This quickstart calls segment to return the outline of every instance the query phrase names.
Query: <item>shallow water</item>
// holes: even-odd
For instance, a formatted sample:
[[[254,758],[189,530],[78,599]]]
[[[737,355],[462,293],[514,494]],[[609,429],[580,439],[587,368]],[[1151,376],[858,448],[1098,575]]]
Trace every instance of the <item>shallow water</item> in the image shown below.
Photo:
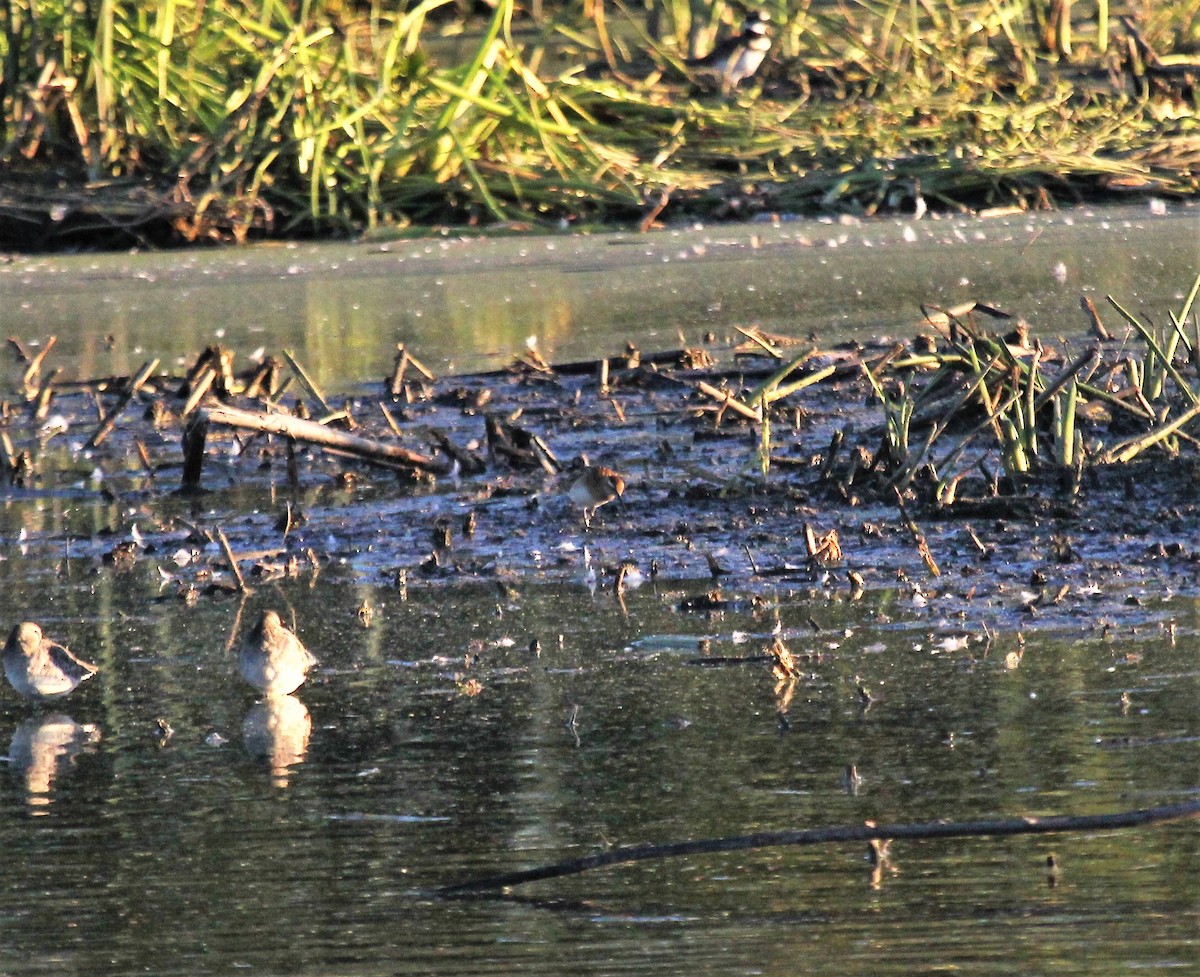
[[[1200,910],[1193,883],[1200,865],[1194,822],[1105,835],[894,843],[890,863],[874,875],[859,845],[774,849],[646,863],[515,888],[508,898],[437,901],[422,892],[441,884],[631,845],[833,824],[1098,812],[1176,802],[1195,795],[1197,606],[1176,600],[1134,634],[1031,634],[1019,665],[1011,635],[989,649],[886,590],[849,603],[781,589],[759,613],[685,614],[675,608],[698,584],[662,584],[629,593],[626,608],[581,586],[529,587],[498,602],[491,588],[383,590],[322,578],[319,592],[302,583],[255,594],[244,617],[269,604],[290,613],[323,666],[263,733],[263,708],[237,677],[227,643],[239,626],[237,602],[157,600],[153,569],[115,576],[105,569],[65,582],[49,629],[99,661],[101,675],[43,715],[4,697],[2,739],[43,731],[38,761],[14,743],[0,801],[0,844],[5,852],[0,972],[215,974],[246,968],[265,973],[829,973],[905,974],[942,967],[985,973],[1126,973],[1134,969],[1194,970]],[[766,663],[703,665],[699,639],[714,659],[756,653],[776,624],[803,663],[795,685],[779,685]],[[85,603],[105,610],[91,625],[69,620]],[[843,781],[848,763],[862,776],[854,794]],[[159,717],[175,731],[163,746],[154,733]],[[5,593],[24,596],[9,564]],[[375,609],[369,629],[358,618],[364,601]],[[867,709],[859,702],[859,684],[877,698]],[[1178,625],[1173,646],[1161,625],[1169,618]]]
[[[572,581],[574,569],[517,581],[515,594],[486,583],[450,586],[410,575],[405,599],[378,569],[412,560],[376,521],[431,518],[421,497],[378,486],[362,555],[286,583],[260,584],[244,610],[233,597],[204,595],[191,607],[160,574],[173,554],[148,552],[126,573],[91,559],[137,523],[164,522],[193,503],[117,489],[107,498],[88,479],[89,460],[57,442],[39,460],[79,473],[79,490],[8,494],[0,524],[0,581],[10,614],[36,616],[49,632],[101,666],[101,674],[69,698],[39,712],[0,688],[0,836],[8,883],[0,889],[0,974],[259,973],[906,974],[951,968],[970,973],[1124,974],[1134,969],[1196,972],[1200,854],[1194,822],[1109,834],[895,843],[884,869],[874,873],[859,845],[772,849],[631,865],[517,888],[506,898],[437,900],[434,886],[631,845],[826,825],[1117,811],[1196,798],[1198,605],[1168,587],[1195,588],[1185,560],[1155,574],[1129,569],[1141,600],[1107,621],[1078,589],[1019,644],[1015,594],[977,598],[1006,627],[990,646],[963,626],[963,584],[924,604],[878,575],[860,601],[798,583],[759,586],[764,605],[705,616],[677,609],[708,580],[658,581],[617,599]],[[290,347],[332,393],[379,379],[402,340],[439,372],[501,366],[533,335],[548,359],[586,358],[633,340],[650,351],[750,322],[790,334],[909,336],[920,303],[982,299],[1028,318],[1043,335],[1080,332],[1079,294],[1111,295],[1161,324],[1200,266],[1196,210],[1170,205],[1164,217],[1142,208],[991,220],[761,225],[636,235],[311,246],[181,254],[20,258],[0,267],[0,320],[14,337],[60,337],[49,362],[79,376],[129,373],[149,357],[189,364],[201,346],[219,340],[240,354]],[[267,709],[236,676],[234,648],[258,610],[279,608],[323,664],[294,698]],[[801,677],[781,685],[766,662],[704,662],[760,654],[776,628],[800,660]],[[244,522],[268,523],[280,502],[232,485],[210,496]],[[358,495],[321,489],[312,504],[334,520]],[[848,764],[863,778],[854,792],[844,780]],[[504,509],[519,528],[524,499]]]
[[[1076,335],[1087,327],[1078,302],[1090,295],[1116,334],[1119,320],[1103,299],[1110,293],[1131,311],[1160,321],[1179,306],[1200,262],[1200,213],[1194,205],[1170,204],[1158,215],[1145,206],[980,219],[880,220],[845,225],[814,221],[678,229],[656,233],[486,239],[462,237],[382,243],[305,245],[155,254],[20,257],[0,267],[0,329],[30,342],[59,337],[51,362],[66,367],[65,376],[128,375],[152,357],[168,366],[191,364],[202,347],[218,341],[244,359],[256,350],[292,349],[320,383],[336,390],[389,375],[398,342],[404,342],[438,374],[504,367],[532,336],[546,359],[560,362],[616,354],[629,339],[648,352],[699,343],[705,332],[737,342],[734,325],[758,324],[767,330],[801,337],[813,332],[826,344],[853,337],[911,336],[923,303],[949,305],[977,299],[1027,319],[1040,336]]]

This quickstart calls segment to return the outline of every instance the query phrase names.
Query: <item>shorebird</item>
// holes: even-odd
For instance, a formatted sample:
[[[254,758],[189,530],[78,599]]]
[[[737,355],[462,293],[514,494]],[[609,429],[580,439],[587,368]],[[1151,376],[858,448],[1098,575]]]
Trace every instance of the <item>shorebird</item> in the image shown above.
[[[740,33],[718,43],[705,57],[685,60],[685,64],[697,79],[719,86],[723,92],[729,93],[742,82],[757,73],[773,43],[767,32],[768,14],[764,11],[758,11],[749,15],[744,22]]]
[[[242,644],[239,655],[239,670],[244,679],[269,697],[289,695],[304,682],[309,671],[318,663],[294,633],[284,625],[278,613],[267,609]]]
[[[53,698],[67,694],[96,673],[97,667],[78,658],[66,648],[45,637],[40,626],[32,622],[21,622],[13,628],[4,647],[3,656],[4,672],[10,684],[22,696],[37,699]]]
[[[585,527],[590,528],[590,521],[598,508],[622,496],[625,489],[625,480],[618,472],[606,467],[589,465],[585,458],[583,472],[572,482],[568,493],[571,500],[583,509]]]

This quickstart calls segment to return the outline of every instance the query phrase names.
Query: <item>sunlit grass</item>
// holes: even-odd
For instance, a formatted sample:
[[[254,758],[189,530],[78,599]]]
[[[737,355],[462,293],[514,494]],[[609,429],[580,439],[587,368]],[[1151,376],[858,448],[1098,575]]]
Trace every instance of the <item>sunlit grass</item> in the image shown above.
[[[75,158],[92,179],[149,176],[180,201],[177,229],[187,237],[242,235],[272,219],[277,232],[354,230],[413,222],[629,218],[667,187],[678,204],[702,212],[755,185],[754,209],[871,212],[931,205],[951,208],[1040,204],[1119,186],[1180,194],[1196,192],[1200,134],[1190,113],[1164,111],[1163,96],[1108,48],[1108,16],[1076,21],[1068,38],[1059,27],[1049,41],[1034,4],[1000,0],[922,4],[899,0],[862,0],[834,7],[770,2],[776,53],[767,75],[731,100],[691,91],[678,65],[741,15],[720,3],[694,22],[688,4],[660,0],[648,19],[620,2],[607,6],[544,3],[540,21],[515,20],[513,0],[502,0],[488,22],[462,24],[452,0],[393,5],[182,0],[93,5],[94,20],[74,3],[11,0],[0,47],[11,94],[5,103],[4,157]],[[1155,44],[1185,44],[1200,31],[1200,0],[1189,0],[1143,25]],[[631,75],[579,70],[607,49],[656,64],[658,84],[641,84]]]

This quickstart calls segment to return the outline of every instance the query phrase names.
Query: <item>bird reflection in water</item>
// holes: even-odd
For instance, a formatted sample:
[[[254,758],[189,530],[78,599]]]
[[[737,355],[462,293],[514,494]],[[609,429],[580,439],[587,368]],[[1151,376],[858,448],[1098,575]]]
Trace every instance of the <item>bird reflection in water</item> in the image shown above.
[[[293,695],[269,697],[255,704],[248,712],[243,723],[243,741],[246,752],[253,758],[266,761],[270,767],[274,786],[284,787],[288,786],[289,768],[304,761],[307,752],[312,728],[312,721],[307,707]]]
[[[101,738],[99,730],[92,724],[81,725],[68,716],[60,714],[34,716],[22,722],[15,730],[8,752],[9,767],[23,782],[30,814],[46,814],[52,802],[52,789],[57,778],[73,769],[77,756],[92,751]]]

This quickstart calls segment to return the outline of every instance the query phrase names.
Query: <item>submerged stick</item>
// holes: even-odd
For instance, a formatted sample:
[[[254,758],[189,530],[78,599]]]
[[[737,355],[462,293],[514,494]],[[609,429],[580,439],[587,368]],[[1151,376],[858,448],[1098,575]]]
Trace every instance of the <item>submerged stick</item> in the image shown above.
[[[1200,816],[1200,799],[1177,804],[1105,814],[1072,816],[1028,817],[957,822],[941,821],[876,825],[871,823],[753,834],[683,842],[634,846],[544,866],[465,881],[432,890],[432,895],[444,897],[493,890],[530,882],[579,874],[597,868],[657,859],[771,847],[794,846],[861,841],[885,841],[899,838],[914,839],[1021,835],[1122,829]]]

